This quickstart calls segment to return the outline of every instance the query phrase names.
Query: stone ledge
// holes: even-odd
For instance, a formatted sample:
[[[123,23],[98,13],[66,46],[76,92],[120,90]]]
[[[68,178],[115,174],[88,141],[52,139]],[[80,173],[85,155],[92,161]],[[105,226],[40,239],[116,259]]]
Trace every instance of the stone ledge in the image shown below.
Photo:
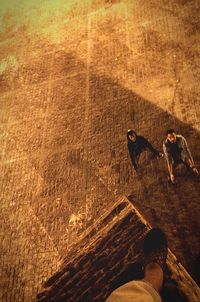
[[[43,302],[52,301],[56,302],[69,301],[104,301],[110,293],[117,285],[122,275],[131,264],[141,262],[141,248],[143,240],[150,226],[146,220],[142,217],[138,211],[129,201],[126,197],[122,196],[117,199],[115,203],[87,232],[82,235],[79,242],[71,246],[71,250],[65,259],[59,271],[57,272],[44,284],[42,292],[37,295],[37,302]],[[174,280],[176,285],[176,290],[175,294],[177,297],[175,301],[181,301],[183,296],[185,301],[194,302],[198,302],[200,298],[200,290],[196,284],[184,268],[177,260],[173,253],[169,250],[167,262],[168,265],[170,278]],[[133,271],[134,278],[141,278],[140,274],[136,268]],[[166,301],[171,301],[168,294]]]

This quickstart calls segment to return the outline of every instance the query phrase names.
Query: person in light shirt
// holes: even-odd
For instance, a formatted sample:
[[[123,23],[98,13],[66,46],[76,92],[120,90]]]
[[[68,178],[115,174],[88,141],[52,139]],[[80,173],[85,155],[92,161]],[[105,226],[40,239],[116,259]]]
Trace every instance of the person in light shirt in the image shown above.
[[[175,181],[174,171],[179,164],[184,164],[189,170],[193,172],[194,175],[198,176],[200,174],[195,166],[194,161],[189,148],[186,140],[182,135],[178,134],[176,134],[174,129],[170,129],[166,131],[166,138],[164,142],[163,143],[163,149],[167,162],[169,174],[169,179],[173,184]]]

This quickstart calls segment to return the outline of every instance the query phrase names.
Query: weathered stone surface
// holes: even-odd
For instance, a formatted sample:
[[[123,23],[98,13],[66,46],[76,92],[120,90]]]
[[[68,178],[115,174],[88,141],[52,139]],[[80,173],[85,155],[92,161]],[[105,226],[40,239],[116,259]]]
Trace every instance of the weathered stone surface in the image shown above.
[[[151,222],[152,226],[161,226],[167,233],[170,247],[181,262],[198,282],[200,273],[198,263],[200,248],[199,242],[200,220],[200,187],[197,181],[181,170],[178,186],[171,188],[166,181],[166,165],[164,159],[146,162],[149,156],[145,153],[142,159],[141,178],[134,175],[128,155],[126,144],[126,132],[128,128],[133,128],[148,138],[157,148],[161,148],[166,128],[174,127],[186,137],[193,152],[195,161],[199,164],[200,145],[199,70],[199,1],[134,1],[130,0],[118,1],[91,0],[29,1],[22,0],[16,7],[12,1],[3,0],[1,5],[0,20],[0,169],[1,173],[0,184],[0,237],[2,248],[0,259],[3,285],[1,291],[2,301],[34,301],[36,294],[41,286],[58,268],[60,263],[79,240],[83,233],[94,225],[96,220],[108,210],[117,196],[121,194],[130,196],[142,214]]]
[[[113,289],[122,284],[122,275],[130,280],[142,278],[143,274],[140,267],[142,259],[142,254],[141,249],[144,237],[150,227],[144,219],[125,197],[121,197],[109,211],[98,221],[96,221],[96,228],[89,231],[71,251],[67,258],[63,263],[58,272],[53,275],[44,285],[44,290],[38,294],[38,302],[57,301],[104,301]],[[170,250],[167,261],[170,271],[169,276],[175,280],[173,291],[165,283],[162,294],[164,301],[171,301],[171,295],[174,301],[199,301],[200,295],[200,289],[178,261]],[[131,276],[128,276],[127,269],[132,264]]]

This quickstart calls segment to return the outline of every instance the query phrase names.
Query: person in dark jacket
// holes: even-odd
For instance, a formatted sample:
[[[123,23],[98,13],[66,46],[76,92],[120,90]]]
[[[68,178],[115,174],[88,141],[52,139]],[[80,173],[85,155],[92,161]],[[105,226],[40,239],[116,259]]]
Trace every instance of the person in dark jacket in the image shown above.
[[[163,153],[155,149],[150,143],[147,139],[142,136],[138,135],[137,134],[136,132],[132,130],[128,130],[127,134],[128,146],[129,154],[134,168],[137,172],[139,159],[142,152],[148,149],[149,150],[157,157],[162,157],[163,155]]]

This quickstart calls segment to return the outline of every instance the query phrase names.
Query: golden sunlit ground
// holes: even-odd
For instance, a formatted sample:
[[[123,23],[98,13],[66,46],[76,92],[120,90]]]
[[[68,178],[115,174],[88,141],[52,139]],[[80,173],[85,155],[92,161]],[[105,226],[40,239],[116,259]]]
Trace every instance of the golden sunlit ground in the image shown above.
[[[1,266],[3,286],[1,292],[1,301],[34,301],[36,294],[44,281],[55,272],[73,244],[77,243],[81,234],[89,227],[111,206],[119,195],[131,195],[134,204],[146,218],[154,225],[162,227],[168,235],[170,248],[195,279],[196,277],[194,266],[199,253],[200,209],[200,187],[198,182],[182,170],[176,187],[168,186],[165,160],[154,161],[142,166],[141,177],[135,176],[128,156],[126,141],[126,130],[132,128],[148,138],[160,150],[166,129],[173,127],[187,138],[197,165],[200,161],[199,52],[199,1],[132,0],[116,1],[95,0],[63,1],[8,1],[2,0],[0,10],[0,67],[1,175],[0,233],[1,243]]]

